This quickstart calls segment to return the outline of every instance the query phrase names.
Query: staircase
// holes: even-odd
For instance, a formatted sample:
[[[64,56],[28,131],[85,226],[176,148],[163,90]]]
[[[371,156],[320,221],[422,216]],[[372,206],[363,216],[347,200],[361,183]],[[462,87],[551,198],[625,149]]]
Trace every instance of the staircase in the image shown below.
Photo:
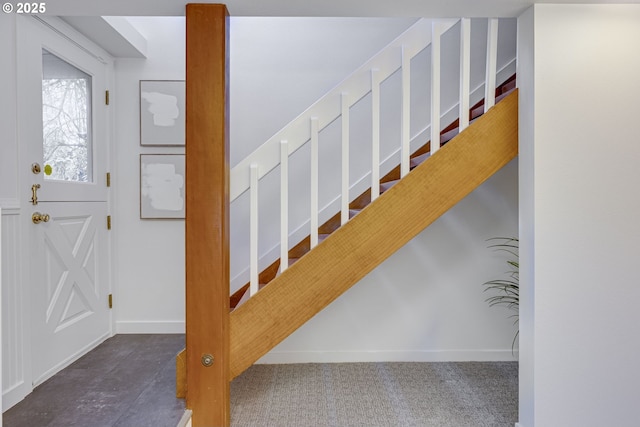
[[[414,157],[415,169],[402,180],[389,180],[380,184],[382,196],[364,207],[369,195],[362,195],[351,210],[356,216],[346,224],[332,231],[337,221],[330,221],[321,227],[322,234],[326,235],[323,242],[309,252],[308,238],[289,252],[291,267],[270,281],[254,296],[233,310],[230,317],[231,345],[231,379],[237,376],[317,313],[329,304],[501,168],[517,155],[517,93],[512,93],[466,130],[453,139],[426,163],[429,152]],[[263,279],[274,271],[263,271]]]
[[[289,268],[311,249],[311,236],[307,236],[288,252],[287,264]],[[281,259],[277,259],[259,274],[259,289],[261,289],[277,277],[281,269]],[[318,228],[318,241],[322,242],[341,226],[340,212],[336,214]],[[371,203],[371,192],[369,188],[349,204],[349,219],[352,219],[362,210]],[[380,180],[380,194],[382,194],[399,182],[401,173],[399,164]],[[423,145],[410,156],[410,171],[430,158],[430,141]],[[443,146],[459,134],[459,121],[457,118],[440,132],[440,145]],[[247,283],[231,295],[230,306],[232,310],[236,308],[249,299],[249,293],[250,283]],[[516,78],[515,74],[511,76],[496,89],[496,103],[500,101],[515,90]],[[473,122],[484,113],[484,99],[482,99],[469,110],[469,121]]]
[[[307,142],[312,146],[311,230],[308,236],[288,250],[287,216],[282,221],[281,257],[264,269],[258,272],[257,233],[257,213],[252,213],[251,280],[230,297],[230,380],[236,377],[457,203],[517,155],[517,93],[514,74],[496,87],[495,48],[497,41],[497,20],[490,20],[488,35],[486,97],[469,108],[469,86],[461,84],[460,117],[441,130],[438,124],[441,118],[437,96],[433,105],[431,140],[410,153],[411,139],[405,126],[403,130],[400,164],[379,178],[380,161],[373,158],[371,187],[352,200],[348,201],[349,188],[343,185],[341,211],[322,224],[318,224],[317,193],[317,158],[314,163],[319,129],[341,116],[348,117],[348,108],[368,93],[372,94],[374,153],[377,147],[375,94],[379,89],[379,83],[398,69],[402,70],[404,93],[409,77],[407,67],[412,57],[430,44],[432,52],[439,52],[440,35],[454,26],[456,21],[435,24],[428,37],[424,36],[424,24],[420,22],[403,34],[379,55],[358,71],[353,76],[364,73],[371,86],[351,82],[352,76],[325,97],[342,100],[325,105],[323,98],[231,171],[231,200],[249,190],[253,208],[257,202],[257,187],[259,179],[277,166],[282,168],[282,211],[286,213],[288,156]],[[462,19],[461,79],[469,79],[469,22]],[[178,396],[184,396],[184,352],[178,356]],[[432,84],[439,85],[439,72],[432,72]],[[403,115],[408,116],[408,100],[403,100]],[[348,134],[348,119],[343,124],[343,140]],[[389,53],[398,48],[403,52],[397,58]],[[438,53],[434,53],[432,61],[439,62]]]

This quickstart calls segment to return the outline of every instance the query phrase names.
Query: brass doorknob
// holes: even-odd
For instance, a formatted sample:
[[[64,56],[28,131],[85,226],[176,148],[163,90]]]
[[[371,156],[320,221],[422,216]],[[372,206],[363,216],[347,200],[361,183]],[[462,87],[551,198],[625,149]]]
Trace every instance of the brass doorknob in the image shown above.
[[[50,216],[47,214],[42,214],[38,212],[34,212],[32,216],[32,220],[34,224],[38,224],[42,222],[47,222],[50,220]]]

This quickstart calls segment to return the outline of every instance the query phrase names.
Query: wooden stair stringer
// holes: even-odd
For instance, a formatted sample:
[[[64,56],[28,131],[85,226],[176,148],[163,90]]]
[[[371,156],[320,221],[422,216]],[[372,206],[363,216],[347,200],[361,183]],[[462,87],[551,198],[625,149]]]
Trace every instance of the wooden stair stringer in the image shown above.
[[[324,241],[230,314],[230,380],[237,376],[361,279],[372,270],[451,208],[516,156],[518,145],[518,94],[516,90],[433,155],[429,160],[420,165],[351,220],[332,234]]]

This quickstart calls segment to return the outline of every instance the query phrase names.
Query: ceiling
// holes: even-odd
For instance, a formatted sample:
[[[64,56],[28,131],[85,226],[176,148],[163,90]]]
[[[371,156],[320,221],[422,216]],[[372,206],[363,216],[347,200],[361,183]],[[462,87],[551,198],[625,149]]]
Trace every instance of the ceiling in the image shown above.
[[[373,0],[226,0],[225,3],[231,15],[236,16],[300,16],[391,17],[511,17],[517,16],[534,3],[595,4],[640,3],[640,0],[471,0],[397,0],[393,1]],[[47,4],[47,13],[60,16],[177,16],[184,15],[186,0],[57,0]],[[196,0],[200,3],[216,3],[216,1]]]
[[[328,17],[417,17],[440,18],[479,17],[516,17],[533,4],[551,3],[558,4],[597,4],[640,3],[640,0],[459,0],[397,0],[393,1],[375,0],[226,0],[226,4],[231,16]],[[185,6],[188,2],[183,0],[57,0],[47,4],[47,14],[61,16],[69,24],[102,47],[115,57],[144,58],[146,53],[146,39],[123,17],[140,16],[184,16]],[[214,0],[195,0],[201,3],[220,3]]]

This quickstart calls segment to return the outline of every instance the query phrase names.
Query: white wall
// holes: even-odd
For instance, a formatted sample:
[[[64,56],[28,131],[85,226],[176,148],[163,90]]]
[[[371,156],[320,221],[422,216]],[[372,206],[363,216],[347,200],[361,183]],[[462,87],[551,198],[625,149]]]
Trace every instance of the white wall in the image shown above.
[[[231,114],[230,120],[232,141],[230,164],[234,166],[318,99],[412,24],[416,19],[404,18],[324,18],[290,18],[232,17],[230,27]]]
[[[160,18],[156,21],[140,18],[134,20],[138,29],[148,40],[147,59],[118,59],[115,66],[116,90],[113,99],[116,112],[116,155],[112,180],[115,195],[113,220],[115,237],[115,276],[114,308],[116,312],[116,333],[184,332],[184,220],[140,220],[139,154],[183,154],[185,149],[178,147],[141,147],[139,139],[139,80],[183,80],[185,75],[185,32],[184,17]]]
[[[18,194],[17,165],[18,155],[16,133],[16,101],[17,97],[16,90],[16,52],[15,27],[16,23],[14,15],[2,14],[0,18],[0,51],[4,57],[0,67],[0,89],[4,95],[0,97],[0,129],[2,129],[2,137],[0,141],[1,154],[0,159],[0,168],[2,179],[0,179],[0,201],[6,208],[8,204],[17,207]]]
[[[533,145],[520,153],[529,157],[524,163],[533,165],[533,175],[521,181],[521,190],[533,208],[533,214],[522,217],[529,241],[524,242],[533,253],[526,260],[534,263],[527,282],[527,305],[533,309],[522,322],[532,323],[533,345],[523,349],[524,369],[534,375],[521,387],[528,399],[533,391],[532,407],[521,420],[522,427],[545,426],[637,426],[640,342],[639,325],[640,273],[637,267],[640,250],[640,201],[638,194],[640,151],[637,126],[637,105],[640,91],[640,5],[536,5],[532,16],[523,17],[528,33],[525,45],[534,70],[523,109],[536,122],[527,121],[521,143]]]
[[[27,288],[21,277],[22,261],[20,255],[23,251],[23,236],[20,212],[20,195],[18,191],[18,159],[16,69],[16,16],[2,13],[0,17],[0,55],[3,59],[0,63],[0,96],[0,175],[0,206],[2,210],[1,241],[2,248],[1,297],[2,302],[0,306],[2,346],[2,409],[9,408],[31,390],[31,384],[28,380],[29,374],[25,372],[25,356],[28,352],[28,338],[24,334],[26,320],[23,315],[26,311],[24,293]]]
[[[231,56],[231,126],[234,142],[231,148],[231,166],[234,166],[303,111],[417,20],[412,18],[298,18],[232,17],[230,42]],[[447,55],[446,51],[459,48],[459,26],[457,25],[443,36],[442,108],[447,111],[457,101],[459,55]],[[471,89],[483,83],[485,70],[486,19],[472,19],[472,74]],[[513,60],[515,51],[515,19],[502,19],[500,23],[498,70]],[[417,127],[429,117],[429,89],[418,75],[414,75],[413,80],[415,94],[412,112],[413,116],[414,134],[422,129]],[[415,57],[413,71],[417,74],[429,74],[429,48]],[[424,97],[428,102],[420,102],[419,97]]]

